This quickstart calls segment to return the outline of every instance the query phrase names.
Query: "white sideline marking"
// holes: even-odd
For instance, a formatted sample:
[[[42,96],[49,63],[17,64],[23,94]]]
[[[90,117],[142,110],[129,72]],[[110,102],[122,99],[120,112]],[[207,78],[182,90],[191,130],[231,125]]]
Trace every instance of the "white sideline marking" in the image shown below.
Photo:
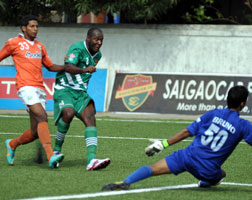
[[[221,185],[230,185],[241,186],[245,186],[252,187],[252,184],[242,183],[238,183],[226,182],[222,182]]]
[[[167,139],[165,138],[144,138],[128,137],[122,137],[106,136],[98,136],[98,138],[105,139],[114,139],[131,140],[147,140],[151,139],[160,140]],[[0,135],[19,135],[22,133],[12,133],[4,132],[0,132]],[[75,135],[66,135],[66,137],[75,138],[83,138],[83,136]],[[192,142],[192,140],[185,139],[180,142]],[[238,144],[248,144],[245,142],[241,142]],[[55,137],[57,136],[53,134],[49,134],[51,135],[50,136]]]
[[[161,139],[163,138],[144,138],[128,137],[123,137],[107,136],[98,136],[98,138],[105,139],[119,139],[134,140],[146,140],[153,139],[158,140],[162,140],[165,138]],[[19,135],[23,134],[21,132],[19,133],[4,132],[0,132],[0,135]],[[79,136],[81,135],[66,135],[66,137],[75,138],[82,138],[84,137],[83,135]],[[54,134],[50,134],[50,136],[56,137],[56,135]],[[182,140],[185,141],[193,141],[191,140]]]
[[[169,186],[159,187],[149,188],[137,189],[129,190],[115,191],[103,192],[93,193],[79,194],[73,195],[57,196],[45,197],[41,197],[26,199],[21,199],[24,200],[53,200],[72,199],[78,199],[82,198],[83,199],[95,197],[110,196],[126,194],[138,193],[149,192],[165,190],[176,189],[182,189],[198,187],[198,185],[196,184],[189,184],[185,185],[181,185]]]
[[[145,122],[160,123],[170,123],[185,124],[189,124],[194,120],[185,121],[177,120],[171,121],[173,120],[151,120],[145,119],[147,120],[136,119],[132,120],[134,119],[121,119],[109,118],[111,119],[105,118],[96,118],[96,120],[101,121],[110,121],[127,122],[143,122],[147,123]],[[29,116],[25,116],[11,115],[10,115],[0,115],[0,117],[5,118],[27,118],[28,120]],[[53,119],[53,117],[49,116],[48,115],[48,119]],[[74,120],[79,120],[78,118],[74,118]]]
[[[148,188],[138,189],[128,190],[116,191],[102,192],[94,193],[78,194],[72,195],[56,196],[42,197],[38,197],[26,199],[19,199],[22,200],[55,200],[74,199],[83,199],[97,197],[107,196],[111,196],[127,194],[132,194],[157,191],[165,190],[182,189],[193,188],[198,187],[198,184],[186,184],[184,185],[167,186],[159,187]],[[241,183],[223,182],[222,181],[221,185],[228,185],[241,186],[245,186],[252,187],[252,184]]]
[[[98,138],[105,139],[118,139],[133,140],[150,140],[148,139],[162,140],[166,138],[161,139],[163,138],[144,138],[128,137],[123,137],[107,136],[98,136]],[[22,133],[16,133],[0,132],[0,135],[19,135]],[[75,138],[82,138],[85,136],[75,135],[66,135],[66,137]],[[182,141],[187,141],[191,142],[193,140],[184,140]],[[55,137],[57,136],[53,134],[52,134],[49,135]]]

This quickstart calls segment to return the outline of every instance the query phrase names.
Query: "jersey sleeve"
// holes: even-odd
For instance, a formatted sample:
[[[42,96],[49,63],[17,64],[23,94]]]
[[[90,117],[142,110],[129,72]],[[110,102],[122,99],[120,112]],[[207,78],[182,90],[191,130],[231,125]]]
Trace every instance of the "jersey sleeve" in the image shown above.
[[[244,134],[243,138],[248,144],[252,146],[252,125],[248,120],[244,120],[244,122],[242,126]]]
[[[210,111],[204,114],[196,120],[191,124],[186,127],[186,128],[190,133],[190,137],[195,136],[196,136],[201,126],[202,126],[209,121],[209,119],[211,116],[212,111]]]
[[[9,41],[7,41],[4,46],[0,51],[0,61],[1,61],[7,57],[11,55],[12,51],[11,49],[11,45]]]
[[[48,67],[52,67],[53,65],[53,63],[49,57],[47,52],[44,46],[42,46],[42,62],[44,66]]]
[[[199,118],[196,120],[191,124],[186,127],[186,128],[190,133],[190,137],[191,137],[195,136],[199,128],[199,125],[201,121],[201,118]]]

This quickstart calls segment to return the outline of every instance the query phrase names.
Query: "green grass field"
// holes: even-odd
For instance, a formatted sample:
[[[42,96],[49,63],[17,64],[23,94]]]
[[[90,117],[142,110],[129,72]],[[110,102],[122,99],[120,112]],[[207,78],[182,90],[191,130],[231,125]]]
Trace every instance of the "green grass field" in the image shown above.
[[[198,188],[194,186],[177,189],[172,188],[172,186],[182,186],[190,184],[196,184],[197,180],[188,173],[183,173],[177,176],[171,175],[166,175],[150,178],[131,185],[131,189],[125,193],[120,193],[121,191],[103,193],[101,189],[103,185],[112,182],[122,180],[132,172],[141,166],[151,164],[159,160],[168,154],[176,150],[187,146],[192,138],[172,146],[160,155],[152,157],[147,157],[144,152],[144,148],[150,144],[147,138],[156,138],[158,139],[167,138],[188,125],[191,121],[176,120],[172,121],[152,119],[126,119],[103,117],[105,118],[97,118],[97,125],[99,138],[97,158],[111,158],[111,163],[105,170],[86,172],[86,150],[84,138],[84,125],[78,120],[74,120],[70,128],[63,147],[63,151],[65,158],[58,169],[49,169],[47,160],[42,164],[36,163],[38,141],[25,145],[19,146],[16,151],[15,162],[15,166],[8,166],[5,156],[6,152],[4,141],[9,138],[15,138],[25,130],[29,128],[29,120],[27,115],[0,115],[0,200],[37,198],[44,199],[89,199],[112,200],[151,200],[155,199],[198,200],[210,200],[214,199],[223,200],[251,199],[252,189],[251,163],[252,159],[252,151],[251,147],[243,142],[239,144],[228,160],[224,163],[223,168],[227,173],[227,177],[222,185],[206,189]],[[52,144],[54,144],[56,128],[53,123],[52,117],[49,115],[49,127],[51,132]]]

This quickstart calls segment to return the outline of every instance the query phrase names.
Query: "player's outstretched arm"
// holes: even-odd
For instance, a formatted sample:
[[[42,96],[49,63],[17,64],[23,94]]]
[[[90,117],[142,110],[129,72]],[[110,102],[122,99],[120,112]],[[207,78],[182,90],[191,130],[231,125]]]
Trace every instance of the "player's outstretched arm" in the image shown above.
[[[53,64],[53,66],[49,67],[45,66],[49,71],[56,72],[66,71],[67,72],[73,74],[90,73],[92,73],[96,71],[96,68],[94,66],[90,66],[87,68],[81,68],[77,67],[74,65],[70,63],[68,63],[64,65],[59,65]]]
[[[186,138],[190,135],[190,132],[186,129],[184,129],[182,130],[174,136],[166,140],[156,140],[150,139],[151,142],[153,142],[152,144],[145,148],[145,151],[146,155],[151,156],[153,156],[158,154],[164,151],[164,149],[171,145],[172,145]]]
[[[77,67],[73,64],[69,63],[66,63],[65,67],[66,65],[66,67],[65,71],[72,74],[76,74],[87,73],[92,73],[96,71],[96,68],[93,66],[89,66],[86,68],[81,68]]]
[[[46,67],[48,71],[57,72],[65,71],[65,67],[66,69],[65,65],[59,65],[53,64],[53,66],[49,67],[48,68],[45,64],[44,66]]]
[[[184,129],[182,130],[175,135],[168,139],[167,142],[168,140],[169,145],[172,145],[190,136],[190,132],[186,129]]]

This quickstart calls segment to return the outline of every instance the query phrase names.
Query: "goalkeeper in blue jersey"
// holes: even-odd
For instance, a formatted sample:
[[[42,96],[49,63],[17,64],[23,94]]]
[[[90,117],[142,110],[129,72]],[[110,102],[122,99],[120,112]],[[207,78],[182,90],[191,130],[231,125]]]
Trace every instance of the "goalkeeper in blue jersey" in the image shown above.
[[[161,152],[166,148],[190,136],[190,137],[195,136],[194,140],[187,148],[179,150],[167,156],[154,164],[148,166],[144,166],[138,169],[121,182],[111,183],[103,186],[102,190],[108,190],[129,189],[130,185],[136,182],[152,176],[167,174],[173,174],[177,175],[186,171],[190,173],[199,180],[198,185],[201,187],[208,187],[216,185],[221,182],[226,175],[225,171],[220,167],[230,155],[243,138],[249,145],[252,145],[252,124],[247,120],[239,118],[239,112],[244,108],[249,94],[247,89],[243,86],[234,86],[229,90],[227,100],[227,108],[211,110],[203,115],[191,124],[171,138],[162,141],[156,140],[144,150],[148,156],[153,156]]]
[[[85,70],[86,70],[86,73],[78,74],[72,74],[65,72],[61,72],[57,73],[56,80],[55,90],[53,98],[54,98],[54,120],[57,127],[57,131],[54,149],[53,149],[55,153],[61,152],[66,134],[69,129],[72,119],[76,116],[84,123],[85,127],[84,137],[85,137],[87,153],[87,165],[86,169],[89,171],[102,169],[108,166],[110,162],[110,158],[102,159],[96,159],[97,143],[97,133],[95,113],[96,113],[94,101],[91,98],[87,93],[88,83],[92,75],[96,70],[95,66],[101,58],[100,48],[103,42],[103,32],[98,28],[90,28],[87,33],[86,40],[77,42],[70,46],[65,59],[65,64],[68,66],[76,66]]]

